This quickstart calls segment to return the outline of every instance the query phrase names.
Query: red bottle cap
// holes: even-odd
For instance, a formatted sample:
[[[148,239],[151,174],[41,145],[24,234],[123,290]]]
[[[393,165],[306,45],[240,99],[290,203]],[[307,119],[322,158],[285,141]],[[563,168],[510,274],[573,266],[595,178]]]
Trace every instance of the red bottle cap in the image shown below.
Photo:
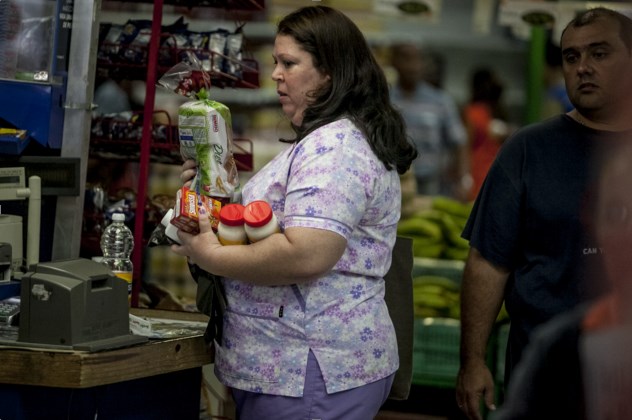
[[[246,224],[251,227],[259,227],[263,226],[269,222],[272,218],[273,214],[272,210],[270,206],[267,202],[260,200],[254,201],[246,205],[243,213],[243,217]]]
[[[239,226],[244,224],[244,206],[240,204],[229,204],[222,206],[220,212],[219,216],[220,222],[228,226]]]

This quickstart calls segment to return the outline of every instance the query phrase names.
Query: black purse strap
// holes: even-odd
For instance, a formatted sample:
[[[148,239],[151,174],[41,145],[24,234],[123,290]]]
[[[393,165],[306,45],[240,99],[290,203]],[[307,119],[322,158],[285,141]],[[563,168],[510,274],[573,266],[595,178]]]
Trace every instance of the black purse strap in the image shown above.
[[[196,299],[197,309],[210,317],[204,335],[205,340],[209,345],[215,341],[220,342],[223,335],[223,315],[226,309],[226,299],[220,277],[209,273],[203,270],[196,265],[192,264],[188,264],[191,273],[193,278],[198,284]]]

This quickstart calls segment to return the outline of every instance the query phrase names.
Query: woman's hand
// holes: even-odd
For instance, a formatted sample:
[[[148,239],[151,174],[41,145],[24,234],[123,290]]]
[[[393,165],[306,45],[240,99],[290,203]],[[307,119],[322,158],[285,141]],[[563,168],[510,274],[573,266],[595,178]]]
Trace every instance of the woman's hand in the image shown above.
[[[193,159],[187,159],[182,166],[182,171],[180,175],[180,179],[182,180],[184,186],[189,187],[193,179],[197,172],[197,162]]]
[[[208,213],[204,207],[200,205],[199,212],[199,233],[194,235],[179,230],[178,233],[181,243],[180,245],[175,244],[171,246],[171,250],[175,253],[182,256],[186,256],[190,263],[195,264],[209,272],[212,272],[214,251],[222,247],[212,229]]]

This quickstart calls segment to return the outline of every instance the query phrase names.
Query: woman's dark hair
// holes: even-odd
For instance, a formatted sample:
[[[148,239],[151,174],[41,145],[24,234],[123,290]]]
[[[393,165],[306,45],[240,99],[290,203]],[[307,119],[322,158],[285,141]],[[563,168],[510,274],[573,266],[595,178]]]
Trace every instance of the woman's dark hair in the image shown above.
[[[365,134],[373,151],[389,170],[394,168],[401,174],[406,172],[417,155],[417,151],[408,138],[404,121],[400,113],[391,105],[387,81],[381,68],[375,59],[363,35],[356,25],[344,14],[332,8],[324,6],[311,6],[299,9],[283,18],[278,25],[277,35],[289,35],[307,52],[312,56],[315,67],[331,77],[331,82],[313,94],[314,101],[304,112],[301,126],[293,126],[297,138],[288,142],[298,142],[315,129],[344,117],[351,119]]]

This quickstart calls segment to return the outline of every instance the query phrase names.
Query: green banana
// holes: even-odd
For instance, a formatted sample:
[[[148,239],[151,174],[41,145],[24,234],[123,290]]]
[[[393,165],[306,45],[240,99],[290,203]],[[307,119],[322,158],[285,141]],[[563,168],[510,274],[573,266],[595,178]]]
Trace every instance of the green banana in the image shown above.
[[[455,221],[455,217],[447,213],[443,213],[442,217],[442,221],[444,229],[444,234],[446,238],[453,246],[461,248],[468,249],[469,247],[469,242],[465,239],[461,237],[461,233],[462,229],[460,229]]]
[[[438,210],[440,210],[452,215],[467,218],[471,211],[473,203],[463,203],[457,200],[448,197],[442,196],[434,196],[432,202],[431,208]]]
[[[462,278],[464,267],[464,262],[459,260],[440,259],[420,258],[415,258],[413,268],[413,277],[425,275],[430,275],[446,277],[451,280],[456,284],[460,284]]]
[[[442,224],[442,217],[444,212],[436,209],[428,208],[415,213],[412,217],[417,218],[425,219],[440,225]]]
[[[445,249],[445,245],[443,243],[433,244],[428,244],[421,242],[415,242],[415,239],[413,239],[413,254],[415,257],[430,258],[439,258]]]
[[[459,285],[454,281],[448,278],[443,276],[429,275],[420,275],[413,278],[413,290],[417,287],[430,285],[437,286],[443,290],[459,293],[460,289]]]
[[[417,296],[418,299],[412,298],[416,305],[437,309],[441,309],[448,308],[451,302],[447,299],[444,296],[432,293],[422,293]]]
[[[413,218],[405,219],[399,221],[397,229],[398,234],[404,236],[424,236],[433,238],[437,240],[441,240],[443,233],[440,225],[434,222],[421,218]]]
[[[446,258],[454,260],[459,260],[464,261],[468,258],[469,249],[467,248],[455,247],[446,247],[444,251],[444,254]]]

